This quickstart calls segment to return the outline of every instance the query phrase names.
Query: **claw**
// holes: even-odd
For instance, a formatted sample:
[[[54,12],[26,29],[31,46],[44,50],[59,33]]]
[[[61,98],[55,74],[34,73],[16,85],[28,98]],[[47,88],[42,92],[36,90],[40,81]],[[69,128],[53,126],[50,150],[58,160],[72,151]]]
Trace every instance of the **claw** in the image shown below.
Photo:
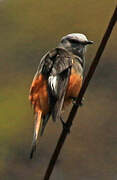
[[[78,98],[74,97],[70,97],[72,98],[72,103],[75,104],[76,104],[76,99]],[[83,106],[84,102],[84,98],[83,97],[79,105],[82,106]]]

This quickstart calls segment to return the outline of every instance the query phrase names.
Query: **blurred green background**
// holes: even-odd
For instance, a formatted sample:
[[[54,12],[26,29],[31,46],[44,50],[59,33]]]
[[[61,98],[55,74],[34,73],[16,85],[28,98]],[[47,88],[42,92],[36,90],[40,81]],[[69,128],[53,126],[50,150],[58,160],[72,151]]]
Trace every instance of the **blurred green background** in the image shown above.
[[[49,122],[44,135],[41,139],[33,160],[29,160],[29,153],[32,139],[33,125],[33,114],[28,99],[29,87],[41,57],[49,50],[56,46],[62,36],[74,32],[78,32],[86,34],[89,39],[95,41],[94,45],[89,47],[87,53],[87,67],[89,67],[112,14],[116,4],[115,0],[70,0],[50,0],[0,0],[0,180],[19,180],[24,179],[33,180],[41,180],[47,167],[51,155],[53,151],[62,128],[60,122],[55,123]],[[56,166],[50,179],[53,180],[101,180],[117,180],[117,77],[117,27],[116,25],[110,38],[95,74],[85,95],[84,105],[80,110],[71,129],[71,133],[66,141],[58,160]],[[67,112],[64,116],[67,117]]]

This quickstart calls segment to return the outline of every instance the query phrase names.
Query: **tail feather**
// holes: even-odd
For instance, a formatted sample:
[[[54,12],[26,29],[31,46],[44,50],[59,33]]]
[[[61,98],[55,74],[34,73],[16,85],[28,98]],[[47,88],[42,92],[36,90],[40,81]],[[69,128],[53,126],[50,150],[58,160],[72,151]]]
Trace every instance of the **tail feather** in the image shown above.
[[[43,116],[42,128],[41,126],[40,136],[42,136],[44,132],[46,125],[50,117],[51,113],[49,112],[44,118]]]
[[[34,132],[32,144],[30,155],[30,159],[34,158],[33,157],[33,153],[36,151],[36,147],[37,139],[38,135],[41,130],[42,122],[42,117],[41,119],[42,113],[42,112],[40,109],[36,114],[36,118],[34,128]]]

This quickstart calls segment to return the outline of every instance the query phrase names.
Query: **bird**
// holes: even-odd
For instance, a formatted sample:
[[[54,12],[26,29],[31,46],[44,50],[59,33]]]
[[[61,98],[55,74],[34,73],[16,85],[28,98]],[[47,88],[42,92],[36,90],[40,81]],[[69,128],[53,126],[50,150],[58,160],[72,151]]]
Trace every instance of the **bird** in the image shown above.
[[[86,35],[79,33],[72,33],[66,35],[61,38],[59,43],[56,48],[53,49],[47,52],[41,59],[38,66],[37,71],[33,79],[32,83],[30,87],[29,95],[29,99],[33,108],[34,112],[35,119],[34,124],[34,130],[32,143],[31,148],[30,157],[32,160],[33,154],[36,150],[37,141],[38,135],[42,136],[45,129],[47,123],[51,115],[54,122],[57,120],[61,120],[62,124],[64,125],[65,124],[62,118],[61,113],[62,115],[62,110],[68,107],[68,105],[75,101],[75,100],[79,93],[82,86],[84,76],[85,62],[85,54],[87,45],[93,44],[93,41],[88,40],[86,36]]]

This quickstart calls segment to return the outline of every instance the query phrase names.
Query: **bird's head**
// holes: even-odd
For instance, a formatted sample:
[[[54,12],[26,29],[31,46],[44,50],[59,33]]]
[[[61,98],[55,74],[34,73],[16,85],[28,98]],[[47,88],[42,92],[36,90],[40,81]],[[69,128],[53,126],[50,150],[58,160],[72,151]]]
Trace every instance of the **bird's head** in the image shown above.
[[[73,34],[69,34],[63,37],[62,38],[60,42],[60,46],[61,46],[66,49],[71,53],[82,58],[84,57],[85,50],[87,45],[92,44],[93,44],[93,41],[88,40],[86,36],[84,34],[76,33],[71,33]]]

